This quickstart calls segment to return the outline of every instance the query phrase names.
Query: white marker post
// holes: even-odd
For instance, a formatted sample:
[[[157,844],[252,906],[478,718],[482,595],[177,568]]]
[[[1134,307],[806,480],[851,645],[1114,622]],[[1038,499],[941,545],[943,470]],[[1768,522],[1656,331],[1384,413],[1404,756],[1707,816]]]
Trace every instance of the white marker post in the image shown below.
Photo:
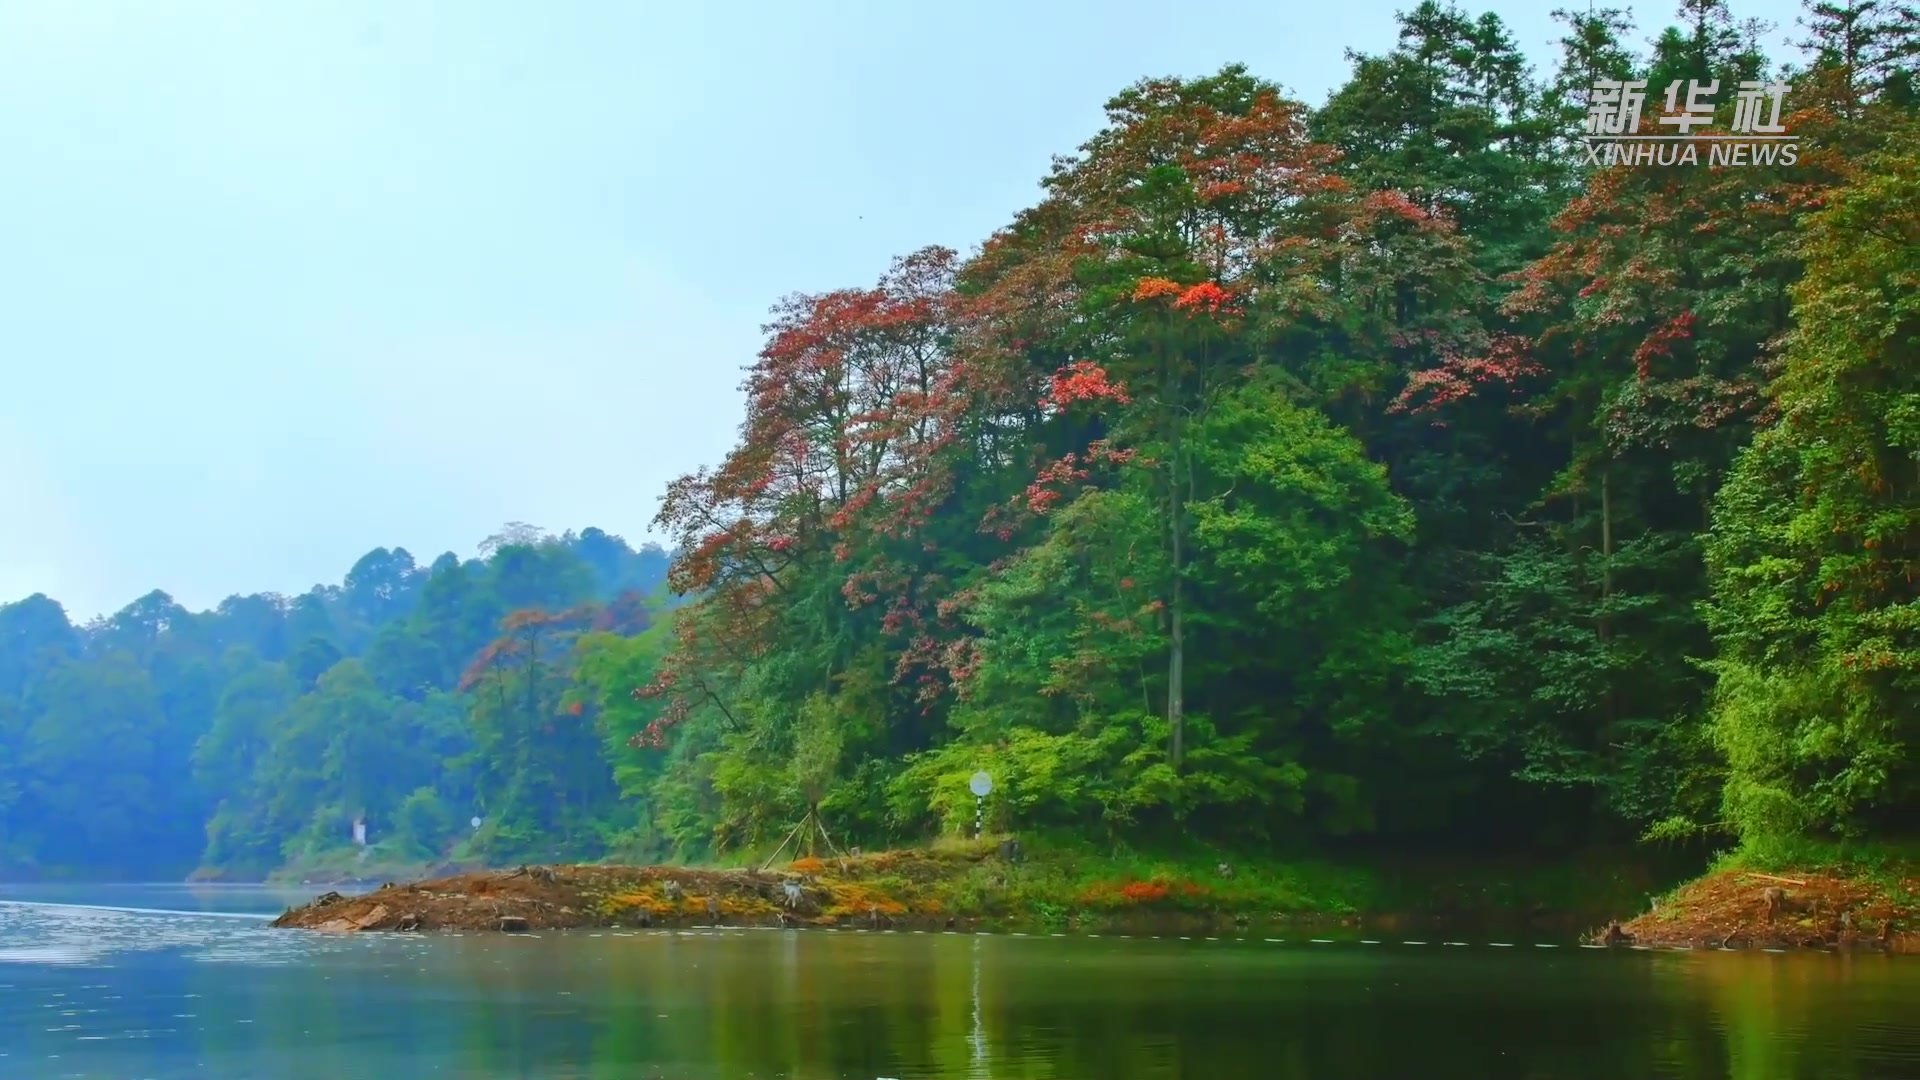
[[[983,836],[984,800],[993,790],[993,782],[991,777],[986,771],[978,771],[970,778],[969,788],[976,797],[976,840]]]

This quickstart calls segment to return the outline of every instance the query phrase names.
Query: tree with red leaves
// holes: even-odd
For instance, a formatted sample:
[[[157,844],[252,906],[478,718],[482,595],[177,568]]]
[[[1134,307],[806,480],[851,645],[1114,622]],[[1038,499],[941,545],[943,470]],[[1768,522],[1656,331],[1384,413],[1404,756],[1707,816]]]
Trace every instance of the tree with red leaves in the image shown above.
[[[1348,365],[1334,380],[1332,366],[1303,364],[1292,370],[1303,394],[1331,403],[1378,393],[1403,347],[1418,276],[1462,264],[1449,224],[1389,193],[1358,194],[1334,172],[1335,152],[1309,139],[1304,108],[1236,67],[1208,79],[1143,81],[1109,103],[1109,125],[1048,178],[1048,202],[1029,219],[1053,223],[1073,246],[1033,260],[1023,275],[1002,266],[984,296],[1049,294],[1051,309],[1073,313],[1043,327],[1044,354],[1064,358],[1042,403],[1056,430],[1070,435],[1059,456],[1042,463],[1023,503],[1027,511],[1048,511],[1072,496],[1072,485],[1111,485],[1126,468],[1151,478],[1166,575],[1151,582],[1165,630],[1163,701],[1170,763],[1178,770],[1184,758],[1193,523],[1187,505],[1210,495],[1198,487],[1189,436],[1225,395],[1245,384],[1276,355],[1312,355],[1332,333],[1365,342],[1377,366]],[[1053,285],[1037,290],[1033,274],[1057,275]],[[1088,471],[1097,461],[1110,479],[1099,480]],[[1402,301],[1382,320],[1381,302]],[[1345,293],[1329,294],[1329,281],[1347,285]]]
[[[1566,152],[1583,117],[1572,91],[1590,73],[1758,75],[1753,54],[1715,4],[1702,0],[1644,62],[1620,42],[1625,17],[1611,10],[1570,17],[1566,64],[1550,86],[1533,81],[1499,21],[1424,2],[1405,17],[1397,50],[1356,60],[1354,78],[1318,116],[1237,67],[1200,80],[1145,80],[1111,100],[1106,125],[1046,178],[1044,197],[964,261],[938,250],[905,259],[874,285],[784,301],[749,376],[741,442],[717,468],[675,482],[657,519],[679,548],[673,583],[689,597],[657,662],[649,659],[623,729],[714,843],[752,842],[814,810],[877,837],[968,812],[965,777],[989,762],[1027,820],[1119,834],[1172,823],[1246,836],[1302,826],[1323,835],[1485,828],[1529,835],[1532,817],[1612,836],[1702,805],[1717,776],[1697,718],[1709,683],[1692,660],[1714,646],[1693,606],[1704,588],[1698,541],[1719,478],[1764,412],[1775,338],[1789,323],[1797,225],[1846,171],[1833,153],[1807,152],[1798,168],[1583,170]],[[1440,820],[1467,791],[1471,826]],[[1819,98],[1791,122],[1828,123]]]
[[[744,686],[764,690],[768,671],[795,663],[821,674],[846,709],[855,708],[846,687],[876,671],[893,691],[871,690],[859,708],[878,698],[880,715],[859,725],[884,743],[912,726],[942,689],[937,607],[952,588],[943,568],[949,543],[982,542],[973,532],[935,526],[935,515],[952,500],[957,476],[1001,441],[983,407],[994,394],[993,378],[958,359],[953,343],[965,321],[953,285],[954,252],[930,248],[903,259],[873,288],[789,298],[776,309],[766,345],[747,375],[748,415],[739,445],[718,469],[683,478],[672,485],[657,520],[685,552],[673,569],[672,584],[697,599],[675,619],[675,642],[650,682],[635,692],[661,707],[635,745],[662,746],[670,731],[705,709],[721,731],[757,738],[754,753],[766,768],[793,736],[792,726],[814,684],[794,681],[750,711],[732,703]],[[877,651],[851,646],[872,633],[888,643]]]

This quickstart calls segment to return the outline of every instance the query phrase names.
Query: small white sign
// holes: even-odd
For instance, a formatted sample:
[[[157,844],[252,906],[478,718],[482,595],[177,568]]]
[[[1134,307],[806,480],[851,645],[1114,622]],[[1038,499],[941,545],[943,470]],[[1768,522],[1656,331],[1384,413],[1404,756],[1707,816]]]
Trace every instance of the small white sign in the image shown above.
[[[482,825],[482,818],[478,816],[473,816],[470,821],[470,824],[473,829],[477,831]]]
[[[985,798],[993,789],[993,780],[986,771],[978,771],[970,778],[969,785],[971,792],[980,798]]]

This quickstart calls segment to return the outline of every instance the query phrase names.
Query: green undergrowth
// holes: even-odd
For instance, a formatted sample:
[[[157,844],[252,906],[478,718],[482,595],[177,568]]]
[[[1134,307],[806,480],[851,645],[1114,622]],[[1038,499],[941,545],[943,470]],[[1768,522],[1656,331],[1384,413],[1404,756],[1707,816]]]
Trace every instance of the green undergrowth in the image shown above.
[[[1912,894],[1909,883],[1920,878],[1920,836],[1867,840],[1828,840],[1797,838],[1772,840],[1754,839],[1718,855],[1709,871],[1743,870],[1781,874],[1817,872],[1854,877],[1869,881],[1901,901],[1910,904],[1920,902],[1920,897]]]
[[[398,851],[376,843],[364,849],[345,847],[310,852],[277,868],[266,875],[267,883],[333,882],[350,880],[369,881],[405,881],[434,876],[444,870],[444,864],[421,859],[416,853]]]
[[[1079,917],[1123,916],[1136,911],[1343,919],[1378,914],[1489,917],[1518,914],[1586,915],[1645,904],[1646,897],[1698,871],[1704,859],[1652,857],[1646,849],[1594,851],[1550,859],[1447,857],[1404,853],[1250,852],[1191,847],[1175,850],[1094,847],[1067,838],[1022,836],[1022,857],[1013,863],[995,856],[1001,837],[976,841],[949,837],[915,849],[913,861],[881,870],[856,868],[855,876],[876,894],[929,896],[946,912],[1059,925]],[[723,861],[728,868],[761,867],[767,852],[741,853]],[[836,859],[797,864],[835,873]],[[771,867],[775,872],[792,867],[790,851]]]

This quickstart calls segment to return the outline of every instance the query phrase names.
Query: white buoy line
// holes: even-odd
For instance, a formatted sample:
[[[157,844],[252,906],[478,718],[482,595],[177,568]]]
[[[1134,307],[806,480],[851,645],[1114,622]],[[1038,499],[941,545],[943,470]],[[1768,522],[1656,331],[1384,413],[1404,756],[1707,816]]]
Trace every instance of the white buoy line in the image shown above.
[[[792,927],[744,924],[666,928],[606,927],[586,935],[592,937],[608,936],[627,937],[665,935],[708,937],[750,932],[824,930],[830,933],[944,935],[1055,939],[1100,939],[1288,944],[1343,945],[1430,947],[1436,943],[1417,939],[1392,940],[1356,938],[1322,938],[1294,939],[1271,937],[1159,934],[1030,932],[1003,930],[943,930],[876,928],[852,926]],[[11,900],[0,900],[0,908],[89,910],[122,913],[233,919],[262,922],[278,917],[270,914],[201,911]],[[1639,944],[1612,946],[1579,942],[1566,943],[1483,941],[1478,946],[1509,949],[1526,943],[1537,949],[1575,948],[1601,950],[1624,948],[1634,951],[1682,952],[1703,951],[1749,952],[1758,951],[1773,953],[1791,951],[1776,949],[1755,950],[1688,946],[1652,946]],[[1443,947],[1475,947],[1476,943],[1451,940],[1437,943]],[[532,939],[541,935],[524,933],[507,936]],[[450,931],[440,936],[464,936],[459,931]]]
[[[1053,932],[1041,934],[1019,931],[991,930],[898,930],[889,928],[847,927],[786,928],[775,926],[741,925],[723,925],[620,932],[616,936],[639,936],[647,934],[693,934],[701,936],[740,932],[788,930],[794,932],[816,929],[834,933],[867,934],[938,934],[942,936],[965,936],[1055,939],[1096,939],[1283,944],[1349,945],[1418,947],[1433,947],[1436,942],[1412,939],[1393,941],[1358,938],[1339,939],[1327,938],[1291,939],[1279,937],[1235,937],[1162,934],[1073,933]],[[1527,945],[1539,949],[1573,948],[1605,950],[1615,947],[1585,943],[1479,941],[1442,941],[1439,946],[1467,948],[1478,946],[1508,949]],[[1622,947],[1637,951],[1702,951],[1690,946],[1660,946],[1630,945]],[[1745,952],[1739,949],[1708,950],[1713,951]],[[1760,951],[1775,952],[1786,951],[1769,949]]]

